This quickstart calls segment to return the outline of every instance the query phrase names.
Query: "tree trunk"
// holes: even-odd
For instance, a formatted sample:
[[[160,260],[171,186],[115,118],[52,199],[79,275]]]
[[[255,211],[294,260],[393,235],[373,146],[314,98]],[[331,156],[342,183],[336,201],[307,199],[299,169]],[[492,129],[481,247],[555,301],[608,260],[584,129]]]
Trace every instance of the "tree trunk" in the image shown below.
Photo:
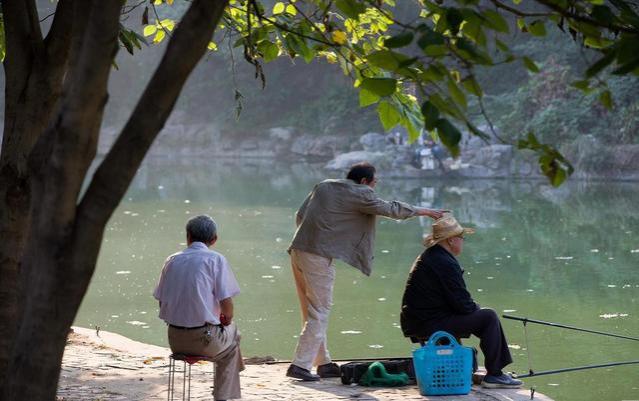
[[[150,146],[167,119],[186,80],[206,49],[228,1],[195,0],[172,35],[164,57],[130,119],[114,146],[96,173],[83,198],[78,204],[81,186],[95,154],[104,105],[107,99],[106,84],[117,40],[120,2],[93,1],[83,0],[75,3],[77,19],[79,10],[92,8],[90,16],[84,15],[86,30],[81,40],[74,33],[71,39],[71,60],[66,79],[64,95],[46,127],[41,129],[23,156],[25,188],[30,189],[30,207],[14,209],[19,206],[14,204],[5,209],[22,212],[26,217],[15,225],[25,239],[23,251],[15,253],[15,273],[12,278],[4,273],[11,271],[5,264],[9,250],[0,246],[3,281],[0,285],[0,292],[8,288],[5,276],[22,285],[20,310],[7,308],[6,315],[19,314],[3,327],[9,334],[11,351],[3,400],[51,400],[55,398],[62,357],[68,332],[93,275],[105,225],[124,194]],[[24,104],[25,109],[37,114],[37,104],[33,101]],[[15,139],[19,132],[5,131],[5,141]],[[10,192],[9,181],[1,181],[0,191]],[[9,225],[0,220],[0,232],[9,233]]]
[[[20,292],[20,266],[30,221],[31,192],[27,161],[34,144],[44,131],[60,97],[64,72],[68,53],[71,9],[69,0],[61,0],[58,6],[48,43],[43,42],[33,1],[1,3],[4,17],[6,41],[9,45],[4,63],[5,75],[5,113],[2,152],[0,156],[0,249],[0,357],[0,371],[6,372],[20,316],[20,303],[18,299]],[[0,376],[0,394],[4,393],[5,374]]]

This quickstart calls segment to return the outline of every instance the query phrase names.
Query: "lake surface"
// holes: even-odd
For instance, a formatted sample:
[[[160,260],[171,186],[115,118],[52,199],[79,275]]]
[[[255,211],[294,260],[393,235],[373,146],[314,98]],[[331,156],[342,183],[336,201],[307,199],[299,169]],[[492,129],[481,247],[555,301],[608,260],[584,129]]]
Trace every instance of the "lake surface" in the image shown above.
[[[244,356],[267,355],[290,360],[301,326],[299,309],[286,249],[294,231],[293,213],[316,182],[331,176],[310,165],[249,161],[225,161],[189,160],[190,165],[163,160],[148,160],[138,173],[126,197],[109,222],[94,279],[74,324],[116,332],[139,341],[166,346],[166,327],[157,317],[157,303],[151,295],[166,256],[185,247],[184,225],[189,217],[207,212],[218,222],[220,239],[215,247],[229,259],[243,291],[236,299],[236,321],[243,334],[242,347]],[[477,233],[467,238],[460,262],[465,269],[468,288],[478,303],[504,313],[639,337],[639,188],[636,183],[569,183],[555,190],[542,181],[477,180],[471,181],[391,179],[382,177],[376,189],[380,196],[428,206],[452,209],[461,222],[476,227]],[[410,355],[412,346],[399,330],[399,308],[407,274],[415,257],[422,251],[421,237],[429,231],[429,219],[415,219],[399,222],[379,218],[374,269],[371,278],[342,263],[337,263],[337,277],[329,333],[329,347],[335,359]],[[529,324],[527,345],[521,322],[502,320],[515,362],[507,368],[524,374],[529,368],[528,351],[534,371],[619,361],[639,360],[639,342]],[[639,400],[639,364],[546,376],[526,380],[526,384],[560,401],[585,400],[599,401]],[[464,343],[477,346],[477,342],[469,340]]]

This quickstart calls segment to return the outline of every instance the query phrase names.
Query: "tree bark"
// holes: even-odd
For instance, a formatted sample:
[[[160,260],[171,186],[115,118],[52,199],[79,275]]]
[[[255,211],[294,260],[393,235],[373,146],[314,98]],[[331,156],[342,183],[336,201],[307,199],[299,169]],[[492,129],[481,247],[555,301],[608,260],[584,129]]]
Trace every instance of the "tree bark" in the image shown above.
[[[28,241],[16,259],[16,264],[22,264],[18,279],[24,286],[24,302],[17,318],[19,326],[13,338],[13,344],[8,372],[7,400],[51,400],[55,397],[66,336],[88,287],[94,271],[105,225],[124,194],[149,148],[166,121],[188,76],[201,58],[228,1],[194,0],[169,41],[167,51],[130,119],[110,152],[96,173],[82,200],[78,205],[80,190],[88,169],[95,156],[103,109],[107,99],[106,84],[117,41],[120,2],[93,0],[90,17],[75,26],[70,42],[71,59],[62,98],[50,118],[48,127],[40,130],[24,155],[29,157],[25,178],[31,193],[30,221],[28,225]],[[75,3],[75,20],[90,1],[84,0]],[[86,26],[86,31],[81,39],[76,34]],[[25,104],[26,108],[33,108],[33,102]],[[0,247],[0,258],[5,256],[4,250]],[[0,220],[0,230],[5,228]]]
[[[0,276],[2,284],[0,288],[0,371],[6,373],[20,314],[18,298],[21,260],[30,220],[29,208],[31,197],[30,179],[28,174],[27,161],[32,148],[46,126],[60,96],[68,52],[68,36],[72,22],[69,13],[71,0],[60,0],[53,28],[47,36],[47,44],[43,41],[34,1],[15,2],[2,2],[7,50],[4,63],[5,75],[5,114],[2,152],[0,158],[0,237]],[[0,394],[4,393],[5,374],[0,376]]]

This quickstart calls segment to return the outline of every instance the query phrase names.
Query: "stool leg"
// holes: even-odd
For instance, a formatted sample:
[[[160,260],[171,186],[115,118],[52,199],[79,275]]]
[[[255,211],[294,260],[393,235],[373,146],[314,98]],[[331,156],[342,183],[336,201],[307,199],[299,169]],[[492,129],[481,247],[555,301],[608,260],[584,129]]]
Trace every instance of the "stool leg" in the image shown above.
[[[188,370],[188,396],[187,400],[191,401],[190,400],[190,396],[191,384],[191,366],[189,363]]]
[[[173,389],[174,384],[173,380],[175,363],[174,359],[170,357],[169,360],[169,373],[168,384],[167,401],[172,401],[173,399],[173,395],[172,395],[174,388]]]
[[[186,391],[186,378],[187,364],[185,360],[183,363],[183,385],[182,396],[182,400],[185,401]]]

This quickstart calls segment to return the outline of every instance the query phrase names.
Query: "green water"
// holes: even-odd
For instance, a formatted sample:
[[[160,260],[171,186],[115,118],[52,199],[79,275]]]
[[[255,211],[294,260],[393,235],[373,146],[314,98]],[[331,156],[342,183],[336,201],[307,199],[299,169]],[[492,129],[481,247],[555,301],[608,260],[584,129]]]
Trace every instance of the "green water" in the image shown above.
[[[185,247],[184,224],[190,216],[207,212],[218,221],[220,238],[215,247],[230,260],[243,291],[236,299],[236,321],[243,334],[243,355],[270,355],[283,359],[291,359],[300,327],[299,311],[286,249],[293,232],[293,214],[314,183],[325,177],[322,171],[304,164],[273,164],[269,162],[226,162],[190,161],[190,165],[151,160],[145,163],[107,228],[96,272],[75,324],[117,332],[136,340],[166,346],[166,327],[157,317],[157,304],[151,294],[166,256]],[[460,260],[467,273],[466,280],[473,297],[483,306],[511,314],[639,337],[639,187],[633,183],[568,183],[556,191],[541,181],[476,180],[472,181],[429,180],[402,180],[382,177],[377,189],[381,196],[429,206],[451,208],[462,222],[475,226],[478,232],[467,240]],[[412,261],[423,249],[419,242],[429,221],[416,219],[400,222],[382,219],[378,222],[375,263],[372,277],[368,277],[339,262],[328,344],[335,359],[410,355],[411,345],[400,333],[398,313],[404,284]],[[611,338],[541,326],[528,325],[528,346],[535,371],[626,360],[639,360],[639,342]],[[542,376],[525,382],[558,401],[587,400],[598,401],[639,400],[639,365]],[[521,373],[529,370],[525,339],[521,322],[503,321],[515,363],[508,368]]]

